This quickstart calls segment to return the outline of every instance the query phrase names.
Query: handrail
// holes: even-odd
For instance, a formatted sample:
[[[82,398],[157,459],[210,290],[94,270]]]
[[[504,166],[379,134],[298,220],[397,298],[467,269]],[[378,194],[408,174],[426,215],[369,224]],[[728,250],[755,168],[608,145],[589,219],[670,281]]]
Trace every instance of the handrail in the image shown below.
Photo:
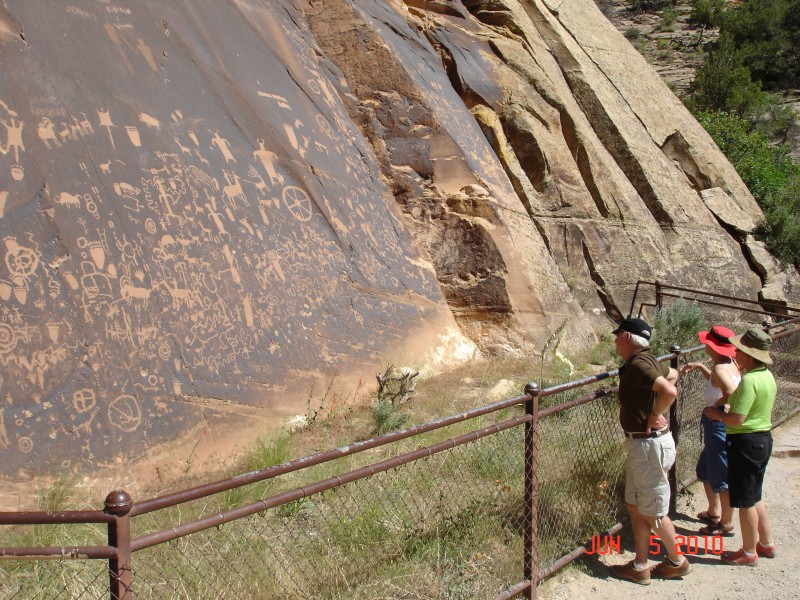
[[[658,281],[654,282],[639,280],[635,286],[630,308],[629,315],[633,315],[637,297],[641,286],[651,286],[655,288],[656,299],[655,304],[642,302],[641,306],[653,306],[660,308],[662,304],[661,300],[663,296],[680,298],[684,296],[663,292],[667,290],[685,292],[696,295],[731,301],[738,303],[761,306],[761,311],[736,305],[715,302],[701,298],[690,298],[698,302],[727,308],[768,315],[782,318],[786,318],[787,312],[800,313],[800,308],[795,307],[768,300],[753,300],[686,287],[669,285]],[[773,312],[767,309],[773,309],[780,312]]]

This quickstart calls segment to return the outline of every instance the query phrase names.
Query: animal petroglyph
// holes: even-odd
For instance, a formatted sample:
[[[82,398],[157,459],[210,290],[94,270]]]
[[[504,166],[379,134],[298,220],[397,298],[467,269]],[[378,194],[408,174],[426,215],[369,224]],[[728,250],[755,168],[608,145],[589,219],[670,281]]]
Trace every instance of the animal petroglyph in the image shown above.
[[[49,149],[62,146],[55,132],[53,123],[49,118],[43,117],[37,128],[37,133],[39,137],[44,143],[46,148]]]
[[[138,116],[139,121],[146,125],[147,127],[160,131],[161,129],[161,123],[155,118],[151,116],[146,113],[142,112]]]

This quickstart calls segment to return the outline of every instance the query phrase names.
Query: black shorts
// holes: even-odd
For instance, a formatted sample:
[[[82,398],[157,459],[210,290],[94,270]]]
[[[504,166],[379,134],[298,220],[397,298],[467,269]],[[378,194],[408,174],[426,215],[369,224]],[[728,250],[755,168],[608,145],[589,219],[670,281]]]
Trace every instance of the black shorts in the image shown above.
[[[728,434],[727,439],[728,467],[728,481],[731,507],[738,508],[748,508],[752,507],[761,500],[763,482],[767,464],[771,455],[773,443],[770,431],[738,434]]]

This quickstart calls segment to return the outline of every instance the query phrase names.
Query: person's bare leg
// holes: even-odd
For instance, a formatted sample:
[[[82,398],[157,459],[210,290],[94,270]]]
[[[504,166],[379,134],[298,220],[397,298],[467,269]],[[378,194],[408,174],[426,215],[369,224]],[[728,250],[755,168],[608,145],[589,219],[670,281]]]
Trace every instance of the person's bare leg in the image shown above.
[[[747,552],[752,554],[756,553],[756,543],[758,539],[759,521],[758,509],[754,506],[747,508],[739,508],[739,516],[742,538],[742,548]]]
[[[730,506],[729,493],[726,489],[718,493],[718,495],[720,500],[721,514],[720,522],[722,525],[729,526],[733,524],[733,519],[734,509]]]
[[[707,514],[713,516],[720,516],[721,514],[720,498],[718,494],[714,492],[710,484],[704,482],[703,485],[708,503]]]
[[[666,515],[658,519],[651,516],[643,516],[643,520],[647,523],[647,527],[654,530],[661,540],[669,557],[674,563],[678,565],[682,564],[684,557],[678,553],[675,540],[676,534],[674,526],[669,516]]]
[[[762,545],[772,544],[773,542],[771,521],[768,514],[767,507],[763,501],[759,501],[755,506],[758,517],[757,532],[758,530],[758,541],[760,541]]]
[[[650,539],[650,527],[638,510],[638,506],[626,503],[631,520],[635,547],[635,563],[641,565],[647,565]]]

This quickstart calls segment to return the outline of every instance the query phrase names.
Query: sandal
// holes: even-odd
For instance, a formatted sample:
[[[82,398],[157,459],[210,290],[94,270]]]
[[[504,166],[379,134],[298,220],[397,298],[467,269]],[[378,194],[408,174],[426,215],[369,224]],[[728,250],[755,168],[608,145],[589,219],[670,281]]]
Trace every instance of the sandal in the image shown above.
[[[719,535],[729,537],[734,535],[734,525],[722,525],[718,520],[717,522],[711,523],[699,529],[700,534],[708,536]]]
[[[703,511],[697,514],[697,518],[709,524],[713,524],[718,522],[721,517],[720,515],[712,515],[707,511]]]

